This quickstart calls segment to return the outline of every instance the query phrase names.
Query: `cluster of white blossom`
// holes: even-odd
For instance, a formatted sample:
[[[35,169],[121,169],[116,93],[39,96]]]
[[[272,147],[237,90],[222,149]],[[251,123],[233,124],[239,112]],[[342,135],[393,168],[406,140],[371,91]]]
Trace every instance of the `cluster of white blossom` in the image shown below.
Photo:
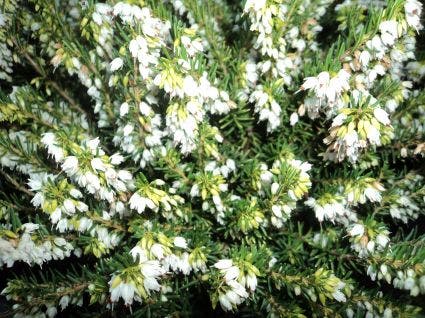
[[[128,51],[133,61],[127,65],[126,52],[120,51],[120,57],[117,57],[110,62],[111,80],[112,86],[123,78],[128,83],[129,79],[128,75],[122,75],[129,67],[132,71],[134,90],[134,99],[128,99],[124,102],[116,102],[119,107],[119,116],[116,122],[118,126],[117,133],[114,137],[114,143],[119,146],[126,153],[130,154],[133,160],[143,167],[154,158],[154,149],[163,145],[161,139],[166,135],[162,130],[162,117],[154,111],[158,101],[158,92],[155,88],[154,80],[159,73],[158,67],[162,49],[170,42],[169,28],[170,30],[170,22],[164,22],[153,16],[150,10],[146,7],[140,8],[139,6],[118,2],[113,9],[113,15],[120,18],[123,23],[133,27],[137,25],[139,31],[134,34],[128,44]]]
[[[218,291],[219,294],[218,299],[222,308],[227,311],[230,311],[234,309],[249,297],[250,293],[254,292],[257,286],[257,276],[260,274],[257,268],[253,265],[247,262],[242,263],[243,268],[242,269],[236,261],[236,263],[231,259],[222,259],[213,265],[215,268],[219,269],[223,281]]]
[[[125,160],[119,153],[108,157],[99,145],[100,141],[99,138],[84,140],[81,146],[74,142],[69,146],[64,143],[65,139],[54,133],[44,133],[41,141],[45,146],[56,162],[61,164],[61,168],[71,179],[76,181],[80,187],[84,188],[89,192],[102,200],[106,200],[110,203],[115,202],[117,193],[124,192],[133,187],[132,174],[126,170],[118,170],[114,169]]]
[[[228,172],[216,166],[216,164],[213,160],[211,163],[205,166],[204,171],[196,174],[195,178],[195,182],[191,188],[190,193],[190,197],[201,197],[202,201],[202,210],[215,214],[217,221],[224,224],[224,213],[227,207],[223,202],[222,196],[226,195],[228,191],[228,183],[226,183],[226,179]],[[234,169],[234,163],[232,164],[229,160],[229,165]],[[228,168],[227,163],[225,166]]]
[[[323,108],[340,109],[344,104],[342,100],[342,94],[350,89],[349,81],[350,75],[345,69],[341,69],[338,73],[331,77],[328,71],[324,71],[315,76],[305,78],[300,90],[308,90],[314,93],[313,96],[305,100],[305,104],[309,116],[314,119],[314,118],[318,117],[319,113]]]
[[[368,318],[392,318],[396,313],[390,304],[386,306],[381,306],[381,301],[384,295],[380,290],[375,296],[374,294],[374,299],[377,302],[366,300],[358,300],[353,307],[348,307],[345,311],[347,318],[351,318],[355,317],[360,314]]]
[[[350,226],[358,221],[358,217],[355,208],[360,204],[365,204],[367,201],[379,204],[382,200],[382,194],[385,190],[382,184],[376,179],[369,177],[358,177],[353,181],[349,181],[343,184],[340,184],[336,192],[326,192],[315,198],[311,197],[304,203],[315,211],[316,217],[320,223],[326,219],[334,223],[340,223],[346,226]]]
[[[375,202],[379,202],[383,199],[381,193],[386,190],[381,183],[377,180],[373,178],[369,177],[359,177],[354,180],[350,180],[345,187],[344,191],[348,203],[356,207],[359,203],[363,204],[368,201],[373,203]]]
[[[406,67],[409,72],[409,76],[411,80],[415,82],[419,82],[425,75],[425,63],[417,61],[410,61],[412,62],[407,63]]]
[[[180,37],[172,44],[176,60],[161,57],[161,49],[171,44],[169,32],[170,26],[169,21],[164,22],[152,16],[148,8],[142,8],[140,12],[139,6],[131,6],[120,2],[114,6],[114,14],[122,17],[123,23],[138,24],[142,32],[129,42],[129,50],[132,57],[138,61],[138,66],[135,70],[131,63],[135,79],[140,75],[143,83],[135,93],[136,105],[131,105],[135,102],[128,101],[121,103],[119,112],[121,118],[118,122],[119,127],[114,140],[126,153],[130,153],[136,162],[140,161],[142,168],[156,157],[156,150],[163,151],[162,147],[168,137],[172,140],[173,144],[181,147],[182,153],[187,154],[193,151],[197,145],[197,137],[199,133],[199,124],[203,122],[207,112],[221,115],[226,113],[235,106],[226,91],[220,90],[211,84],[207,77],[207,72],[199,72],[200,67],[199,63],[192,63],[191,60],[202,54],[204,50],[203,43],[196,35],[196,29],[184,29]],[[169,96],[171,101],[167,109],[165,119],[165,126],[163,129],[164,119],[154,110],[157,103],[156,95],[163,89]],[[117,57],[111,63],[111,71],[118,71],[125,66],[123,58]],[[149,94],[144,95],[139,89],[145,87]],[[119,75],[114,75],[118,81]]]
[[[254,48],[260,51],[262,55],[272,58],[276,61],[278,71],[283,75],[288,73],[283,66],[288,60],[291,64],[295,61],[291,59],[291,54],[286,54],[289,48],[295,49],[302,52],[308,44],[318,45],[314,41],[309,44],[307,38],[312,38],[314,34],[320,32],[323,28],[313,19],[319,19],[326,11],[326,7],[330,5],[331,1],[324,0],[313,3],[307,0],[297,4],[297,8],[293,8],[290,4],[281,3],[283,1],[249,0],[245,2],[244,13],[250,18],[250,30],[258,34],[255,40]],[[301,30],[297,26],[293,26],[283,37],[276,37],[275,34],[284,31],[279,27],[283,23],[287,23],[291,13],[287,11],[297,10],[301,13],[306,13],[308,7],[312,9],[308,13],[311,19],[308,24]],[[306,39],[299,37],[300,32],[303,32]]]
[[[347,156],[351,162],[357,162],[362,149],[372,146],[379,146],[389,142],[393,135],[393,130],[390,121],[388,113],[377,105],[376,100],[371,96],[365,96],[357,91],[352,91],[352,100],[348,108],[344,108],[340,109],[337,116],[333,119],[332,124],[329,130],[329,136],[324,139],[324,143],[329,145],[324,156],[325,159],[339,162],[344,160]]]
[[[270,204],[268,207],[271,213],[270,218],[271,224],[280,229],[290,217],[291,211],[295,209],[297,201],[301,199],[308,191],[311,186],[310,177],[308,173],[311,168],[311,164],[295,159],[291,156],[281,158],[275,161],[269,170],[266,164],[260,164],[260,173],[258,183],[258,193],[260,197],[267,197]]]
[[[394,189],[390,195],[391,200],[388,208],[390,213],[391,217],[395,219],[399,219],[405,223],[408,223],[409,220],[414,220],[418,218],[420,211],[420,205],[425,199],[425,190],[423,186],[421,188],[421,184],[423,184],[423,177],[415,173],[412,178],[407,178],[401,182],[394,181],[389,184],[396,185]]]
[[[49,174],[44,174],[30,177],[28,184],[31,190],[36,192],[31,202],[36,208],[40,207],[44,212],[49,213],[52,224],[56,224],[63,218],[62,215],[73,216],[77,211],[81,212],[85,212],[88,210],[88,206],[80,200],[83,196],[81,192],[73,186],[68,183],[66,179],[60,181],[57,186],[55,182],[56,176]],[[58,224],[58,228],[60,232],[64,232],[65,228],[67,228],[66,223],[64,228]]]
[[[326,0],[312,2],[308,0],[302,1],[296,5],[279,1],[250,1],[245,2],[244,14],[248,16],[250,23],[250,30],[255,32],[254,47],[261,55],[260,61],[255,63],[256,58],[255,54],[246,63],[244,78],[248,85],[239,92],[239,99],[248,100],[255,104],[255,112],[259,114],[259,121],[267,121],[267,128],[269,132],[276,130],[281,125],[281,106],[275,101],[272,92],[264,92],[264,84],[256,85],[258,79],[269,75],[278,86],[285,85],[290,86],[295,78],[299,75],[303,62],[302,54],[307,47],[313,51],[317,50],[316,35],[322,30],[322,26],[317,22],[325,13],[332,1]],[[289,23],[294,18],[290,15],[302,15],[302,23],[288,28]],[[291,126],[296,122],[293,115]]]
[[[281,113],[281,108],[275,100],[272,95],[265,92],[262,85],[257,85],[254,92],[250,96],[248,100],[254,104],[254,111],[259,114],[259,121],[267,121],[267,131],[271,132],[277,128],[281,123],[280,117]]]
[[[157,280],[165,273],[164,270],[156,260],[149,260],[143,250],[142,250],[132,252],[134,259],[138,264],[134,271],[127,273],[124,269],[123,273],[114,275],[109,282],[110,285],[111,301],[116,302],[121,298],[123,299],[126,305],[131,305],[135,299],[137,301],[141,301],[141,297],[147,297],[153,291],[159,291],[161,287]]]
[[[138,264],[135,269],[130,270],[125,269],[120,273],[115,274],[112,278],[110,282],[111,301],[116,302],[122,297],[126,305],[131,305],[133,300],[140,301],[148,296],[153,291],[159,291],[165,287],[160,285],[159,281],[162,276],[173,272],[188,275],[192,271],[206,271],[206,258],[201,249],[196,248],[189,254],[188,247],[185,237],[177,236],[171,239],[162,233],[147,232],[138,243],[130,252],[134,261]],[[151,225],[146,223],[146,230],[151,229]]]
[[[0,163],[1,165],[28,175],[37,173],[39,169],[38,165],[33,163],[22,160],[23,155],[29,154],[30,155],[37,151],[37,145],[29,141],[33,134],[26,131],[16,131],[10,130],[6,137],[1,135],[0,139],[2,142],[0,145],[0,156],[1,154]],[[15,147],[9,149],[3,146],[9,143],[13,144]],[[16,147],[18,144],[20,147]]]
[[[140,162],[140,167],[145,167],[147,163],[152,161],[155,155],[155,150],[157,147],[162,149],[162,143],[161,138],[165,135],[161,128],[161,116],[153,111],[152,108],[157,103],[157,99],[152,95],[145,96],[145,101],[140,102],[137,107],[127,102],[122,103],[120,106],[120,115],[121,119],[117,120],[118,128],[115,136],[114,137],[114,143],[120,146],[123,152],[131,155],[131,158],[136,162]],[[143,134],[141,134],[141,130],[144,130]]]
[[[349,226],[348,231],[349,236],[350,234],[350,240],[352,243],[352,247],[359,255],[359,257],[366,257],[375,253],[382,251],[387,248],[390,241],[389,236],[389,231],[384,227],[377,225],[376,222],[371,222],[371,224],[355,223]]]
[[[93,37],[97,44],[94,50],[89,51],[87,55],[83,56],[78,55],[74,48],[60,46],[51,60],[51,64],[56,68],[61,64],[64,64],[70,76],[77,74],[79,80],[87,89],[87,93],[95,104],[94,111],[99,116],[98,123],[98,127],[105,127],[109,125],[109,120],[112,111],[110,97],[104,92],[108,84],[99,72],[104,71],[109,68],[109,63],[104,59],[112,54],[113,30],[112,25],[112,9],[110,5],[103,3],[96,3],[94,11],[92,15]],[[83,34],[90,32],[84,29]],[[84,20],[86,26],[89,20]],[[98,70],[93,72],[94,68]]]
[[[36,208],[39,207],[44,212],[50,215],[51,222],[61,234],[70,231],[75,230],[81,233],[86,233],[95,238],[108,250],[118,245],[120,239],[118,235],[102,225],[98,224],[99,221],[109,221],[112,215],[118,212],[123,213],[125,208],[122,202],[116,202],[114,208],[111,207],[109,212],[104,210],[102,215],[97,221],[92,219],[90,212],[88,212],[89,207],[83,202],[79,200],[83,198],[81,191],[67,181],[67,179],[57,180],[58,176],[47,174],[32,175],[28,183],[30,189],[36,192],[31,202]]]
[[[420,294],[425,294],[425,275],[419,270],[413,267],[412,268],[402,269],[393,268],[391,263],[387,264],[383,263],[379,265],[374,264],[368,265],[367,273],[373,281],[385,279],[388,284],[393,284],[395,288],[409,291],[411,296],[417,296]]]
[[[162,179],[157,179],[149,183],[147,181],[145,177],[141,176],[136,182],[135,186],[136,190],[131,197],[129,201],[130,208],[136,210],[139,214],[144,212],[146,208],[148,208],[153,211],[157,213],[160,208],[162,213],[162,209],[166,214],[173,209],[175,210],[179,209],[179,204],[184,204],[184,199],[178,195],[170,193],[173,191],[168,190],[169,194],[165,191],[159,187],[164,187],[165,183]]]
[[[369,91],[379,75],[384,75],[389,71],[392,77],[400,81],[404,62],[413,58],[414,40],[409,34],[409,27],[417,30],[421,28],[420,17],[422,6],[417,0],[407,1],[404,8],[405,16],[398,20],[394,18],[380,22],[379,27],[379,32],[366,42],[360,49],[355,51],[353,56],[349,58],[349,70],[343,68],[332,77],[328,71],[323,71],[315,77],[307,77],[300,90],[309,90],[308,96],[305,100],[304,106],[311,118],[317,118],[320,112],[325,112],[329,118],[338,113],[334,120],[330,129],[331,135],[323,141],[327,144],[331,144],[328,148],[325,158],[337,161],[341,161],[348,157],[350,161],[355,162],[361,149],[367,147],[368,143],[372,145],[381,145],[381,127],[378,123],[364,126],[362,121],[358,129],[366,129],[364,136],[359,136],[359,132],[354,129],[357,123],[350,127],[346,121],[348,115],[356,111],[360,106],[349,105],[350,95],[358,103],[359,99],[364,99],[367,95],[373,104],[375,100]],[[384,126],[390,125],[387,113],[382,108],[376,108],[375,118]],[[385,104],[392,113],[399,102],[393,98],[389,98]],[[408,90],[411,86],[411,82],[401,82],[404,87],[404,98],[408,97]]]
[[[5,237],[0,237],[0,266],[7,265],[7,267],[12,267],[15,262],[22,261],[31,265],[36,264],[41,265],[45,262],[62,259],[69,257],[74,249],[73,245],[66,241],[63,237],[57,236],[53,236],[43,237],[41,234],[37,239],[31,238],[39,228],[39,224],[30,223],[26,223],[21,226],[22,232],[19,236],[10,230]],[[81,253],[76,250],[77,253]]]
[[[187,276],[193,270],[197,271],[198,269],[205,270],[205,259],[202,255],[202,252],[199,250],[189,253],[187,241],[184,237],[177,236],[172,239],[168,238],[165,234],[161,233],[147,232],[138,243],[130,252],[135,260],[139,254],[146,255],[147,258],[153,260],[157,260],[165,273],[175,272],[176,273],[182,273]],[[196,263],[195,267],[191,266]]]
[[[193,151],[197,146],[199,132],[201,124],[205,119],[206,112],[222,115],[229,112],[231,108],[235,107],[234,102],[229,99],[229,94],[225,91],[221,91],[210,83],[205,72],[201,75],[198,74],[196,79],[191,75],[187,73],[190,69],[186,69],[189,65],[182,64],[180,70],[180,74],[171,69],[172,65],[168,65],[155,79],[155,82],[168,93],[172,96],[179,96],[179,99],[173,99],[167,110],[166,123],[166,130],[167,134],[172,140],[174,145],[180,145],[182,154],[187,154]],[[171,74],[174,74],[174,79]]]
[[[201,45],[206,50],[209,58],[213,57],[209,49],[211,45],[210,41],[213,40],[207,36],[207,31],[205,27],[197,23],[196,11],[198,7],[202,7],[202,2],[198,1],[198,3],[190,1],[182,0],[170,0],[173,6],[175,11],[181,16],[186,18],[191,28],[201,37],[201,41],[197,39],[194,46]],[[223,40],[221,35],[222,31],[214,16],[212,15],[210,16],[203,16],[204,20],[202,22],[203,24],[207,24],[213,28],[214,35],[218,38],[214,39],[219,43]],[[219,5],[218,1],[214,1],[214,3]]]
[[[409,291],[411,296],[417,296],[420,294],[425,294],[425,275],[422,273],[417,273],[412,269],[408,269],[404,271],[397,271],[397,275],[393,281],[393,285],[397,288],[407,290]]]
[[[319,222],[323,222],[325,218],[326,219],[332,222],[345,223],[355,221],[357,220],[356,214],[347,206],[347,201],[342,195],[329,193],[325,193],[316,199],[311,197],[304,203],[308,206],[312,208],[315,212],[316,217]]]
[[[422,90],[425,71],[422,46],[416,44],[423,6],[419,0],[368,1],[364,0],[242,0],[237,3],[230,0],[98,1],[5,0],[0,7],[0,79],[5,80],[0,92],[0,268],[24,262],[31,266],[75,256],[79,262],[59,270],[55,261],[47,276],[35,266],[21,277],[8,278],[3,293],[14,306],[16,317],[55,317],[91,302],[86,311],[130,310],[130,314],[152,316],[199,315],[199,306],[189,300],[209,296],[214,314],[240,310],[273,317],[345,314],[348,318],[364,314],[368,317],[414,316],[423,304],[412,298],[425,293],[423,230],[420,225],[425,198],[423,171],[419,159],[425,156],[425,94]],[[398,293],[374,291],[385,282]],[[364,277],[351,274],[365,268]]]

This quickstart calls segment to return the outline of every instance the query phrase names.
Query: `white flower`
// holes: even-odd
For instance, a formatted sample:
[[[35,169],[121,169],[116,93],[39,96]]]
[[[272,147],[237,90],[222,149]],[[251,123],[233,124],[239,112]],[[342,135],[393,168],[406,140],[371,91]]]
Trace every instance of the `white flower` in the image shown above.
[[[30,223],[24,223],[26,224],[22,224],[22,228],[24,229],[24,232],[29,233],[31,233],[38,229],[39,229],[39,225],[38,224]]]
[[[67,213],[70,214],[74,214],[75,212],[75,206],[72,200],[68,199],[65,199],[63,203],[64,208]]]
[[[216,268],[221,270],[230,268],[231,267],[233,263],[231,259],[224,259],[220,260],[216,263],[214,265]]]
[[[347,117],[345,114],[341,113],[340,114],[336,116],[333,120],[332,125],[332,127],[341,126],[344,122]]]
[[[329,102],[331,103],[335,102],[342,92],[347,90],[350,88],[349,85],[350,74],[343,69],[342,69],[338,72],[337,76],[333,77],[329,82],[329,86],[327,88],[326,92],[326,96]]]
[[[34,195],[34,196],[32,200],[31,201],[32,204],[36,207],[37,207],[41,206],[44,202],[44,195],[42,193],[38,192]]]
[[[196,96],[198,92],[198,86],[196,82],[194,81],[193,77],[189,75],[190,76],[186,76],[183,81],[183,90],[186,95],[190,97]]]
[[[224,293],[220,293],[219,298],[220,303],[223,309],[226,310],[232,310],[234,306],[236,306],[240,304],[249,296],[246,290],[241,284],[234,280],[232,280],[227,282],[227,284],[230,289],[228,290]]]
[[[139,105],[139,110],[141,114],[145,116],[149,116],[152,110],[152,109],[147,103],[143,102],[142,101]]]
[[[98,177],[94,174],[92,172],[88,171],[85,175],[85,176],[87,183],[87,189],[88,189],[90,193],[94,193],[99,190],[100,190],[100,181]]]
[[[243,298],[247,298],[249,296],[247,292],[243,286],[241,284],[234,280],[232,280],[227,282],[227,285],[230,286],[237,295]]]
[[[249,274],[246,278],[246,285],[251,291],[255,291],[255,290],[257,286],[258,280],[257,282],[257,277],[254,275]]]
[[[232,310],[233,308],[232,304],[228,298],[226,294],[220,294],[219,296],[219,300],[220,304],[223,309],[223,310],[228,311]]]
[[[364,194],[371,202],[380,202],[382,198],[380,191],[372,187],[369,187],[365,189]]]
[[[95,137],[97,138],[92,139],[87,142],[87,146],[91,151],[94,154],[96,154],[97,149],[99,145],[100,141],[99,137]]]
[[[62,149],[55,144],[56,140],[55,134],[51,133],[45,133],[42,138],[41,141],[47,148],[48,149],[48,153],[54,157],[56,162],[60,162],[63,160],[64,154],[63,149]]]
[[[70,190],[69,194],[74,198],[79,199],[77,198],[82,198],[82,193],[78,190],[74,188]]]
[[[105,171],[106,169],[105,165],[100,158],[93,158],[91,161],[91,165],[94,170]]]
[[[110,68],[111,72],[113,72],[117,70],[122,68],[123,64],[123,60],[122,59],[118,57],[119,58],[115,58],[110,64]]]
[[[382,234],[378,234],[376,237],[376,241],[378,244],[379,245],[383,248],[385,248],[389,242],[391,240],[388,237],[388,236]]]
[[[125,170],[119,170],[117,175],[119,179],[123,180],[124,181],[128,181],[132,180],[132,175],[129,171]]]
[[[131,210],[132,209],[136,209],[138,213],[143,213],[146,207],[146,202],[138,193],[134,193],[131,197],[129,201]]]
[[[416,0],[407,0],[404,5],[406,16],[406,21],[408,25],[416,29],[416,31],[418,31],[423,28],[422,27],[420,20],[422,8],[422,3]]]
[[[126,102],[125,102],[121,104],[120,109],[120,115],[121,117],[125,116],[128,113],[129,109],[129,104]]]
[[[355,224],[349,231],[350,236],[362,236],[364,234],[364,230],[365,230],[363,225],[361,224]]]
[[[156,278],[157,277],[163,274],[164,274],[164,270],[160,265],[159,261],[153,260],[148,260],[141,263],[141,272],[145,278],[150,277]]]
[[[88,210],[88,206],[84,203],[80,201],[79,201],[76,206],[77,208],[80,212],[84,212]]]
[[[151,246],[150,251],[154,257],[160,260],[164,258],[164,246],[161,244],[155,243]]]
[[[252,9],[257,12],[260,12],[266,5],[266,0],[247,0],[245,4],[244,11],[245,12],[249,12],[251,8]]]
[[[295,112],[293,112],[290,117],[290,125],[293,126],[298,122],[299,118],[297,113]]]
[[[224,277],[226,281],[230,281],[235,279],[239,276],[240,272],[239,268],[236,266],[232,266],[227,269],[223,270],[221,270],[225,273]]]
[[[335,77],[331,78],[328,72],[322,72],[317,75],[317,77],[309,77],[305,78],[304,83],[301,87],[302,90],[310,89],[313,90],[317,98],[320,100],[327,98],[328,102],[332,104],[339,98],[342,92],[349,89],[349,84],[350,74],[343,69],[341,69]]]
[[[50,133],[44,133],[42,138],[41,141],[44,144],[49,147],[53,145],[54,145],[55,140],[55,136],[54,133]]]
[[[72,175],[78,172],[78,161],[77,157],[73,156],[70,156],[66,157],[62,165],[62,168],[67,174]]]
[[[397,37],[398,35],[398,26],[397,21],[393,20],[388,20],[390,21],[383,21],[379,26],[380,32],[383,33],[390,33],[393,37]]]
[[[271,191],[272,195],[275,195],[279,189],[279,187],[280,187],[278,183],[274,182],[275,183],[272,183],[271,187]]]
[[[50,318],[52,318],[56,316],[57,315],[57,311],[56,307],[52,306],[53,307],[48,307],[48,309],[46,311],[47,316]]]
[[[110,163],[113,165],[118,165],[120,164],[124,161],[124,157],[118,153],[114,154],[110,157]]]
[[[134,128],[135,127],[131,124],[127,124],[123,129],[123,134],[124,136],[128,136],[133,132]]]
[[[371,125],[366,129],[365,127],[365,129],[367,133],[367,137],[369,140],[371,144],[379,145],[381,144],[380,137],[380,133],[378,129],[375,126]]]
[[[60,220],[61,216],[61,210],[58,208],[56,208],[50,216],[51,220],[52,223],[55,224]]]
[[[389,117],[388,113],[384,110],[380,108],[375,108],[374,111],[374,117],[380,122],[384,125],[389,125],[390,123]]]
[[[135,246],[135,247],[131,249],[129,253],[133,257],[134,261],[137,261],[137,259],[140,263],[146,261],[147,259],[146,251],[143,249],[138,245]]]
[[[199,196],[199,186],[196,184],[194,184],[191,189],[190,192],[190,196],[194,197]]]
[[[272,208],[271,208],[274,215],[279,218],[282,218],[282,210],[280,206],[278,205],[272,205]]]
[[[359,57],[359,61],[363,67],[367,67],[371,59],[371,57],[370,53],[366,50],[362,51]]]
[[[382,21],[379,27],[381,34],[381,39],[384,44],[389,46],[393,46],[395,42],[395,40],[398,36],[398,32],[397,30],[398,26],[396,21],[392,20],[388,21]]]
[[[345,287],[345,283],[344,283],[340,281],[337,286],[336,289],[332,295],[336,301],[337,300],[339,302],[346,302],[346,297],[341,291],[341,289]]]
[[[131,305],[133,302],[134,295],[136,290],[133,284],[129,284],[121,282],[119,285],[112,289],[111,290],[111,301],[113,302],[117,302],[121,296],[121,299],[122,297],[126,305]],[[112,281],[116,278],[114,276],[109,283],[112,285]]]
[[[62,296],[59,302],[59,306],[60,305],[62,310],[65,310],[63,309],[67,308],[68,304],[69,304],[70,298],[68,295],[63,295],[65,296]]]
[[[155,204],[151,199],[140,196],[137,192],[132,195],[132,196],[129,201],[130,205],[130,208],[133,209],[137,210],[138,213],[143,213],[146,207],[146,206],[153,210],[157,210],[155,209],[157,208]]]
[[[186,238],[180,237],[179,236],[174,238],[174,242],[173,242],[176,247],[179,247],[185,249],[187,248],[187,243],[185,239]]]

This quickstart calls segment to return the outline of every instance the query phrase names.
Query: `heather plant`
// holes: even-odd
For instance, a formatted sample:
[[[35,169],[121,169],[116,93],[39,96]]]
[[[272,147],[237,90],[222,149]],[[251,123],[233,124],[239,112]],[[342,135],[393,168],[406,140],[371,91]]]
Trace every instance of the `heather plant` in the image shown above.
[[[166,0],[90,1],[64,0],[2,0],[0,8],[0,285],[7,315],[15,317],[106,317],[110,316],[165,317],[419,317],[425,306],[425,192],[424,173],[425,137],[425,59],[421,20],[422,4],[417,0],[362,1],[302,0]]]

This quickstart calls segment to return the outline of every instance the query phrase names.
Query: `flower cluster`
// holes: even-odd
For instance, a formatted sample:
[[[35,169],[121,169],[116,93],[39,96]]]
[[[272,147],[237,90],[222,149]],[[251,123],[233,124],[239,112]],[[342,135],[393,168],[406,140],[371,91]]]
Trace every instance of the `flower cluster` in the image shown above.
[[[335,221],[342,222],[345,220],[349,220],[353,218],[353,216],[355,221],[355,216],[351,210],[346,206],[347,204],[346,200],[343,196],[335,194],[329,193],[325,193],[316,199],[314,198],[310,198],[304,203],[308,206],[314,209],[316,217],[320,223],[326,219],[335,222]]]
[[[423,186],[423,176],[411,173],[407,175],[400,181],[392,180],[391,185],[394,187],[388,196],[389,201],[387,205],[391,217],[395,219],[399,219],[407,224],[409,220],[413,220],[419,218],[419,207],[425,196],[425,190]]]
[[[329,145],[324,156],[327,160],[342,161],[347,157],[352,162],[357,161],[362,149],[371,146],[378,146],[388,143],[392,136],[392,129],[389,118],[388,113],[377,105],[375,100],[371,96],[367,97],[361,95],[361,93],[356,94],[353,91],[353,95],[358,95],[351,102],[350,108],[342,108],[332,122],[331,128],[329,130],[329,136],[324,139],[325,144]],[[357,104],[359,108],[355,108],[353,104]]]
[[[308,172],[311,168],[310,164],[296,159],[282,158],[274,162],[272,168],[267,172],[262,175],[264,181],[269,184],[271,211],[271,223],[276,227],[280,228],[289,219],[291,211],[296,208],[296,201],[300,200],[308,191],[308,190],[311,185],[310,177]]]
[[[70,256],[75,247],[62,237],[43,237],[42,233],[36,232],[39,228],[39,224],[27,223],[21,226],[22,233],[16,233],[10,230],[2,231],[0,239],[1,254],[0,261],[0,265],[6,264],[8,267],[12,267],[15,262],[20,261],[26,262],[30,265],[36,264],[40,265],[51,260],[60,260]],[[75,251],[76,254],[80,254],[82,251]],[[37,239],[33,239],[36,234]]]
[[[220,286],[218,299],[223,309],[228,310],[232,310],[245,301],[245,299],[249,297],[249,292],[254,292],[257,286],[257,277],[260,273],[256,267],[248,262],[242,262],[242,268],[235,264],[233,260],[229,259],[223,259],[215,263],[214,267],[220,270],[220,273],[223,277],[224,284]]]
[[[57,135],[53,133],[46,133],[41,140],[46,147],[50,155],[52,155],[57,163],[61,163],[62,170],[71,178],[76,181],[79,186],[84,188],[90,193],[103,200],[106,200],[111,203],[116,201],[116,193],[124,192],[127,190],[127,186],[131,186],[132,177],[131,173],[126,170],[116,170],[115,167],[123,162],[124,158],[118,153],[111,156],[107,156],[100,146],[100,142],[99,138],[88,140],[84,140],[82,146],[75,143],[67,145],[63,142],[66,137]]]
[[[334,317],[417,317],[424,306],[417,296],[425,293],[425,236],[422,224],[425,208],[424,168],[425,138],[424,46],[417,39],[423,38],[422,5],[419,0],[368,1],[364,0],[239,0],[99,1],[4,0],[0,7],[0,123],[0,259],[2,303],[14,317],[107,316],[113,312],[140,317],[209,316]]]
[[[382,251],[387,248],[390,240],[388,236],[389,232],[385,227],[379,224],[373,220],[371,221],[367,220],[366,224],[358,223],[354,224],[349,227],[348,232],[351,238],[352,243],[352,247],[357,253],[358,251],[360,257],[364,257],[374,253],[377,251]]]

